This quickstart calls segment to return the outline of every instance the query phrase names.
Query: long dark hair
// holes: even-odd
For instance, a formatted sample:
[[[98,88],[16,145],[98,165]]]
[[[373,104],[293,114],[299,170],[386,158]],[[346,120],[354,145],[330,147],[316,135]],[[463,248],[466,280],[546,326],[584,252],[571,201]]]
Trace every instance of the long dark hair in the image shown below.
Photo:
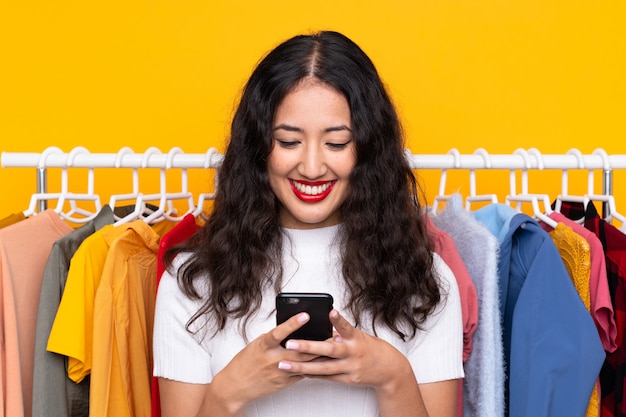
[[[229,319],[248,318],[259,308],[264,287],[270,283],[279,288],[282,281],[281,251],[283,235],[279,221],[279,204],[270,187],[267,172],[267,159],[272,149],[272,124],[276,110],[284,97],[305,78],[314,77],[333,87],[346,97],[351,113],[351,125],[356,146],[357,161],[350,178],[349,194],[341,209],[342,223],[342,270],[349,295],[349,308],[358,326],[365,311],[371,313],[372,322],[385,324],[401,337],[413,336],[440,300],[440,290],[433,269],[432,248],[421,213],[418,184],[405,158],[403,135],[397,113],[371,60],[354,42],[340,33],[327,31],[314,34],[296,36],[281,44],[264,57],[250,76],[233,119],[228,146],[218,174],[219,181],[213,210],[206,225],[187,243],[168,252],[166,262],[170,263],[179,252],[191,252],[191,256],[178,272],[179,284],[188,297],[202,299],[194,284],[195,280],[208,280],[209,293],[192,321],[208,313],[217,330],[223,329]]]

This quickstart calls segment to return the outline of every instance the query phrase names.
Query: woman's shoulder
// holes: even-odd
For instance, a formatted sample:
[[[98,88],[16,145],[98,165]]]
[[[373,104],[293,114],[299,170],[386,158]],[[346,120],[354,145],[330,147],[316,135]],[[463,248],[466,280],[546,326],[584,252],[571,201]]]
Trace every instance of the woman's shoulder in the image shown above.
[[[187,265],[193,261],[193,252],[181,252],[174,258],[169,266],[162,275],[158,286],[160,292],[162,287],[166,291],[177,292],[182,292],[180,285],[179,278]],[[194,286],[197,292],[203,295],[206,291],[206,284],[207,280],[198,279],[194,279]]]
[[[193,257],[193,252],[180,252],[173,258],[170,264],[166,266],[162,275],[162,279],[168,276],[176,277],[183,267],[187,264],[192,261]]]

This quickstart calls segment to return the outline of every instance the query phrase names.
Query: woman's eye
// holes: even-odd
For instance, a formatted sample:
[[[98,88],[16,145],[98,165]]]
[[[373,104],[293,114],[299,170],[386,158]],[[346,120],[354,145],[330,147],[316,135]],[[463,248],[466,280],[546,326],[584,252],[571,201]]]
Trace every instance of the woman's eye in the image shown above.
[[[285,148],[292,148],[296,146],[301,142],[297,141],[289,141],[276,139],[280,147]]]
[[[330,149],[335,150],[341,150],[347,147],[351,140],[350,140],[346,142],[336,143],[331,142],[327,143],[327,145]]]

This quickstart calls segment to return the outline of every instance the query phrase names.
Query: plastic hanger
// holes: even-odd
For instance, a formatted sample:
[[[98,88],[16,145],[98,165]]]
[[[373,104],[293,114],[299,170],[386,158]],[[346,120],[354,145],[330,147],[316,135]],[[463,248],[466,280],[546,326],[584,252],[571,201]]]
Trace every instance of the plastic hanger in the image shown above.
[[[448,202],[452,197],[452,195],[445,194],[446,183],[447,179],[447,169],[443,168],[441,171],[438,193],[434,198],[432,206],[430,208],[430,214],[435,215],[437,214],[438,207],[441,202]],[[454,159],[454,168],[456,169],[460,168],[460,152],[454,148],[449,150],[447,154],[453,155]]]
[[[26,217],[37,215],[38,211],[38,206],[41,202],[51,200],[57,200],[61,197],[61,193],[47,193],[49,192],[39,193],[40,192],[32,194],[30,201],[29,206],[24,212],[23,210],[23,215]],[[37,169],[41,171],[46,169],[46,161],[50,154],[63,154],[63,152],[60,148],[53,146],[45,149],[42,153],[39,160],[38,164]]]
[[[216,192],[211,193],[203,193],[199,194],[198,201],[195,209],[193,213],[195,217],[199,217],[206,221],[208,217],[204,212],[204,205],[206,201],[211,201],[215,199]],[[204,168],[208,169],[211,167],[215,166],[213,159],[217,153],[217,149],[212,147],[207,151],[205,155]],[[214,190],[217,190],[218,182],[218,176],[216,171],[214,182]]]
[[[182,191],[174,193],[167,193],[167,171],[172,169],[173,156],[184,153],[180,148],[174,147],[168,152],[165,165],[160,171],[160,175],[159,186],[160,190],[159,194],[147,195],[140,194],[136,203],[140,207],[134,211],[136,212],[145,210],[145,202],[151,200],[159,200],[158,209],[143,218],[146,223],[156,223],[166,219],[172,221],[181,221],[187,213],[192,213],[195,209],[193,194],[188,191],[188,184],[187,171],[184,167],[182,170]],[[182,216],[176,216],[177,210],[174,208],[173,201],[183,199],[188,201],[188,209]],[[141,166],[146,168],[150,155],[145,156]],[[155,153],[154,147],[149,154]]]
[[[153,194],[144,194],[139,191],[138,176],[137,168],[133,170],[133,193],[115,196],[117,197],[113,202],[123,199],[130,199],[135,198],[134,206],[134,210],[130,213],[122,218],[118,219],[114,224],[119,225],[142,218],[149,223],[155,223],[164,219],[163,215],[166,211],[166,202],[164,194],[165,184],[165,168],[161,168],[160,177],[160,186],[161,192]],[[141,164],[141,168],[147,168],[150,157],[155,154],[162,154],[158,148],[154,147],[150,147],[144,152]],[[159,200],[158,209],[153,211],[147,208],[147,202]],[[128,153],[128,149],[123,148],[118,155],[116,163],[121,163],[124,154]],[[173,207],[169,207],[168,210],[173,212]]]
[[[474,169],[469,169],[470,189],[470,195],[466,198],[465,205],[466,210],[471,210],[471,204],[475,202],[486,202],[492,204],[498,203],[498,199],[496,194],[492,194],[476,195],[476,175]],[[478,154],[483,157],[486,169],[491,168],[491,161],[488,154],[486,150],[482,148],[478,148],[480,149],[475,150],[474,154]]]
[[[522,181],[522,191],[520,194],[516,193],[516,177],[515,170],[510,170],[510,193],[506,198],[506,204],[516,203],[515,209],[522,212],[522,203],[530,203],[533,211],[533,215],[536,219],[541,221],[553,228],[559,223],[548,216],[552,213],[549,196],[546,194],[533,194],[528,192],[528,171],[530,167],[529,153],[523,149],[516,149],[515,154],[521,155],[524,159],[525,163],[525,167],[522,171],[521,175]],[[539,170],[543,169],[543,161],[538,151],[533,150],[537,157]],[[539,205],[540,200],[543,204],[543,211]]]
[[[561,213],[562,204],[563,202],[582,203],[586,208],[586,199],[584,195],[578,196],[574,195],[570,195],[568,190],[569,186],[569,169],[562,169],[561,190],[561,194],[558,195],[555,200],[555,206],[554,211]],[[578,149],[573,148],[567,151],[567,155],[572,155],[576,157],[578,164],[577,169],[584,169],[585,167],[584,160],[582,154]],[[574,219],[574,221],[580,224],[584,223],[584,216],[579,219]]]
[[[62,168],[61,177],[61,191],[55,211],[65,220],[75,223],[85,223],[95,218],[101,209],[100,196],[94,193],[94,172],[93,168],[88,168],[88,190],[86,194],[82,193],[73,193],[69,191],[68,169],[73,165],[76,155],[81,154],[87,154],[90,152],[83,147],[75,147],[68,155],[65,166]],[[95,211],[86,210],[76,205],[77,201],[92,201],[95,206]],[[66,212],[63,211],[66,202],[70,205],[70,210]],[[76,217],[76,215],[81,216],[83,217]]]
[[[194,201],[194,197],[192,193],[188,191],[188,174],[186,168],[181,168],[181,192],[165,192],[165,198],[171,205],[173,201],[180,200],[186,200],[188,205],[187,210],[179,216],[171,215],[176,213],[176,211],[167,211],[163,213],[164,218],[173,221],[181,221],[188,213],[194,213],[196,208]],[[168,153],[166,161],[166,170],[171,170],[175,155],[185,153],[179,148],[174,146]]]
[[[56,200],[57,204],[54,210],[62,219],[75,223],[85,223],[96,217],[101,208],[100,196],[94,193],[94,172],[92,167],[88,172],[88,189],[87,193],[73,193],[69,191],[69,186],[68,169],[73,165],[76,155],[81,154],[90,153],[85,147],[76,147],[68,154],[64,165],[61,172],[61,192],[53,193],[36,193],[32,195],[28,209],[22,213],[27,217],[37,214],[37,206],[40,202],[45,201]],[[46,169],[46,162],[49,156],[53,154],[64,154],[60,148],[56,147],[50,147],[45,149],[40,158],[38,165],[39,170]],[[96,210],[92,211],[84,209],[77,204],[78,201],[92,201]],[[69,211],[64,211],[66,203],[69,204]]]
[[[139,179],[138,168],[132,168],[132,192],[124,194],[114,194],[110,196],[109,205],[115,214],[115,209],[119,201],[132,201],[136,202],[140,194],[139,189]],[[115,163],[115,168],[121,168],[123,157],[128,154],[134,154],[134,151],[128,147],[123,147],[117,152]],[[123,218],[114,214],[114,220],[117,222]],[[137,208],[136,204],[134,208]]]

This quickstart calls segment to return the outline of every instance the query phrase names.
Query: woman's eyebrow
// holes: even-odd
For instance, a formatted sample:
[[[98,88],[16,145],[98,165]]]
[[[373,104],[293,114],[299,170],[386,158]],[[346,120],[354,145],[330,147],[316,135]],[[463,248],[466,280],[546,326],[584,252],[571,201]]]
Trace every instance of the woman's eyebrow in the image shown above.
[[[352,131],[348,126],[344,125],[342,125],[338,126],[330,127],[324,130],[325,132],[342,131],[346,130],[347,131],[352,132]]]
[[[280,124],[272,129],[272,131],[281,130],[285,130],[291,132],[302,132],[304,131],[300,128],[293,126],[292,126],[285,124]]]
[[[283,130],[285,130],[291,132],[303,132],[303,130],[302,129],[298,127],[285,124],[280,124],[272,129],[272,131]],[[337,125],[339,126],[334,126],[324,129],[324,132],[345,131],[344,130],[351,132],[353,131],[347,126],[345,125]]]

